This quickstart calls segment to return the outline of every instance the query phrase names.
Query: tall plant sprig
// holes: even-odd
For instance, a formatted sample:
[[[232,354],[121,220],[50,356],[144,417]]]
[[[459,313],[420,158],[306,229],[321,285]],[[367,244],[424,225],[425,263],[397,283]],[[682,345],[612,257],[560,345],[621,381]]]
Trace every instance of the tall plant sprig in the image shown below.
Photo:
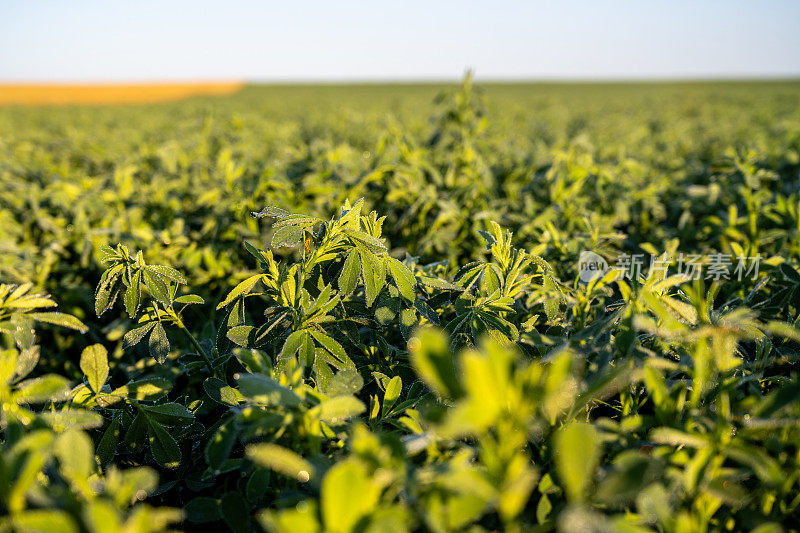
[[[175,308],[176,304],[200,304],[205,303],[201,297],[191,294],[176,297],[178,286],[187,284],[185,277],[177,270],[166,265],[147,265],[141,251],[132,256],[126,246],[119,244],[114,248],[106,246],[100,248],[103,254],[102,262],[110,264],[103,273],[95,294],[95,309],[98,317],[111,308],[122,293],[125,309],[132,320],[138,318],[137,326],[125,334],[123,341],[123,348],[132,347],[148,337],[149,354],[162,365],[169,354],[170,346],[164,324],[175,326],[184,333],[203,360],[210,374],[216,373],[209,354],[184,324],[179,311]]]
[[[512,245],[512,233],[502,228],[495,222],[491,220],[489,230],[479,232],[486,243],[486,247],[490,254],[490,260],[470,263],[461,268],[456,277],[456,286],[463,291],[458,299],[456,307],[456,317],[449,322],[445,329],[453,335],[464,334],[471,338],[473,343],[481,334],[486,333],[496,338],[515,341],[519,338],[518,328],[507,318],[514,313],[515,300],[532,286],[535,278],[540,278],[543,284],[553,283],[552,268],[543,258]]]
[[[355,364],[340,342],[335,339],[336,329],[331,325],[351,318],[359,311],[346,310],[343,302],[347,300],[368,314],[379,312],[376,303],[383,290],[387,298],[394,298],[398,308],[412,309],[416,298],[417,280],[411,269],[404,263],[388,255],[386,246],[381,240],[383,218],[374,212],[362,216],[363,199],[351,205],[347,200],[337,216],[328,221],[308,215],[296,214],[274,207],[268,207],[252,215],[258,218],[275,218],[271,248],[302,246],[299,260],[291,265],[276,262],[271,250],[265,251],[246,241],[244,246],[257,260],[261,272],[246,279],[236,286],[217,307],[229,309],[227,338],[240,346],[259,347],[271,342],[277,344],[276,357],[280,362],[296,355],[302,364],[314,367],[318,380],[327,381],[332,375],[331,367],[355,369]],[[257,296],[267,299],[266,321],[259,325],[245,324],[245,300]],[[253,292],[260,282],[264,292]]]

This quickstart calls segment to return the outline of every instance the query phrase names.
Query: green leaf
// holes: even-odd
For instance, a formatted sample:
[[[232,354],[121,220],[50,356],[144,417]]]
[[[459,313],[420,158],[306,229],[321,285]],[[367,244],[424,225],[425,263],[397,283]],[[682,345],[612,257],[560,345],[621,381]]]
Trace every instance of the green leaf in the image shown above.
[[[278,511],[269,509],[261,511],[257,516],[259,523],[265,531],[280,533],[324,533],[317,518],[318,514],[317,503],[315,499],[306,499],[301,502],[301,504],[294,507]],[[370,529],[369,533],[375,533],[382,530],[371,531]]]
[[[170,345],[165,331],[161,323],[157,322],[152,329],[149,338],[149,342],[148,346],[150,355],[158,362],[162,365],[166,360],[170,349]]]
[[[114,503],[120,508],[128,508],[134,500],[151,495],[158,491],[158,475],[154,469],[147,467],[131,467],[123,470],[118,470],[105,479],[109,482],[106,486],[106,496],[113,499]],[[180,519],[173,510],[166,508],[160,508],[167,511],[164,515],[160,514],[151,515],[150,520],[157,523],[166,524]]]
[[[224,463],[229,457],[237,438],[239,432],[234,419],[231,418],[220,426],[215,433],[209,440],[205,448],[205,458],[210,468],[215,471],[219,471]]]
[[[222,519],[222,514],[220,508],[220,502],[214,498],[206,497],[197,497],[187,502],[183,509],[187,520],[194,523],[204,523],[213,522]]]
[[[256,468],[246,483],[246,498],[252,503],[257,503],[263,498],[266,493],[269,486],[271,474],[270,470],[265,468]]]
[[[785,480],[780,464],[762,448],[756,446],[739,443],[734,443],[725,449],[724,453],[730,458],[748,467],[754,472],[761,482],[767,485],[777,486],[784,482]]]
[[[429,276],[424,276],[420,276],[419,281],[424,285],[435,289],[444,290],[448,290],[461,291],[462,289],[455,285],[451,283],[441,279]]]
[[[279,217],[278,221],[273,224],[273,228],[280,228],[286,226],[300,226],[305,227],[314,225],[321,221],[319,218],[301,214],[289,214]]]
[[[18,403],[42,403],[50,401],[57,401],[66,399],[69,394],[70,383],[65,377],[54,374],[48,374],[43,376],[26,380],[18,384],[16,392],[14,394],[14,400]]]
[[[82,515],[91,533],[110,533],[124,530],[123,529],[120,522],[120,516],[113,504],[108,501],[98,499],[84,504]]]
[[[100,467],[104,469],[113,459],[116,454],[117,447],[121,436],[121,425],[119,421],[119,416],[114,416],[111,422],[105,431],[97,447],[96,452],[97,459]]]
[[[14,514],[12,520],[16,530],[21,532],[32,533],[78,533],[79,530],[73,519],[65,511],[49,510],[26,510]]]
[[[311,464],[296,453],[288,449],[275,444],[267,443],[261,444],[253,444],[246,447],[246,455],[256,464],[268,467],[277,472],[302,482],[307,482],[310,478],[314,476],[314,469]]]
[[[181,451],[174,437],[161,425],[148,417],[147,419],[148,439],[154,459],[162,466],[169,469],[173,469],[179,466],[182,456]]]
[[[538,524],[544,524],[553,508],[552,504],[548,498],[547,494],[543,494],[540,499],[537,505],[536,514]]]
[[[364,199],[360,197],[351,207],[346,199],[344,204],[340,209],[341,214],[339,220],[340,223],[343,227],[359,229],[361,213],[364,203]]]
[[[5,302],[3,307],[15,309],[28,309],[54,307],[57,305],[54,301],[46,297],[31,295],[14,300]]]
[[[84,332],[88,331],[88,328],[85,324],[75,317],[71,315],[59,312],[38,312],[34,313],[29,313],[24,316],[39,322],[43,322]]]
[[[330,384],[334,376],[331,366],[326,362],[324,356],[316,356],[312,368],[317,389],[322,392],[326,392],[329,390]],[[317,349],[317,352],[325,351],[322,349]]]
[[[788,279],[796,283],[800,283],[800,273],[793,267],[786,263],[781,263],[778,268],[783,275]]]
[[[800,343],[800,331],[788,323],[779,321],[771,321],[766,324],[765,330],[772,335],[786,338]]]
[[[171,383],[167,380],[163,378],[154,377],[133,381],[114,390],[108,395],[103,395],[102,400],[106,405],[110,405],[120,400],[120,397],[141,401],[154,401],[165,397],[171,388]]]
[[[44,411],[39,415],[44,422],[51,427],[59,431],[63,431],[69,429],[90,429],[97,428],[103,425],[104,421],[102,416],[97,412],[79,408],[65,407],[59,410]]]
[[[218,403],[223,405],[234,406],[238,405],[240,400],[244,399],[238,390],[228,385],[220,379],[215,377],[209,377],[204,381],[203,386],[206,393],[211,399]]]
[[[242,325],[240,326],[236,326],[229,329],[226,335],[228,339],[237,345],[245,348],[252,347],[255,343],[255,330],[254,326]]]
[[[193,294],[184,295],[179,297],[174,300],[174,303],[183,304],[204,304],[205,302],[203,298],[197,295]]]
[[[89,477],[94,466],[94,452],[92,440],[83,432],[79,430],[71,429],[59,435],[56,439],[54,445],[54,450],[55,454],[58,458],[62,474],[72,480],[82,481]]]
[[[268,206],[263,208],[260,212],[251,212],[251,216],[255,218],[264,218],[269,217],[278,218],[282,218],[290,215],[290,212],[276,206]]]
[[[239,283],[226,297],[222,302],[217,305],[216,309],[220,309],[228,305],[239,297],[249,292],[262,277],[262,274],[257,274],[246,279]]]
[[[557,317],[559,308],[559,298],[554,297],[553,295],[549,295],[544,302],[545,313],[548,320],[552,322]],[[546,290],[553,292],[560,293],[556,284],[550,276],[545,275],[543,279],[543,285]]]
[[[243,243],[244,248],[254,257],[261,262],[265,260],[265,256],[264,252],[248,241],[244,240]]]
[[[10,367],[11,359],[7,359],[7,365],[4,371],[0,371],[0,382],[4,383],[10,380],[17,380],[25,377],[33,370],[39,361],[40,357],[40,348],[37,344],[24,349],[16,355],[16,359],[14,362],[13,374],[7,373],[12,371]],[[16,327],[12,327],[6,330],[12,336],[19,331]],[[0,332],[4,331],[1,325],[0,327]]]
[[[386,246],[378,239],[362,231],[345,231],[345,234],[353,240],[360,250],[367,250],[373,254],[379,254],[386,251]]]
[[[278,360],[281,360],[290,358],[299,350],[301,346],[308,338],[308,332],[301,330],[300,331],[296,331],[290,334],[285,341],[278,356]]]
[[[134,275],[130,286],[126,290],[124,297],[124,303],[128,314],[131,318],[135,318],[137,312],[141,301],[141,270]]]
[[[171,304],[171,300],[168,287],[163,278],[158,274],[150,270],[146,269],[142,270],[143,280],[148,290],[153,297],[161,303],[167,306]]]
[[[273,248],[288,247],[293,247],[299,245],[302,241],[304,230],[303,226],[292,225],[289,225],[278,228],[274,233],[271,242],[271,247]]]
[[[700,449],[706,447],[710,444],[708,440],[702,436],[690,434],[673,428],[663,427],[653,429],[650,433],[650,439],[654,442],[671,446],[686,446],[691,448]]]
[[[386,261],[392,276],[402,296],[411,303],[415,298],[415,292],[416,278],[409,268],[404,264],[398,260],[387,256]]]
[[[615,459],[612,468],[604,475],[595,492],[593,499],[611,505],[623,505],[632,502],[644,490],[646,486],[655,481],[661,470],[659,461],[651,457],[643,456],[636,450],[628,450],[618,455]]]
[[[345,369],[336,373],[332,379],[328,387],[327,394],[331,397],[343,395],[354,395],[363,388],[364,381],[360,374],[354,369]]]
[[[453,358],[448,345],[448,338],[439,331],[431,328],[419,329],[408,343],[411,351],[410,356],[415,371],[430,388],[442,397],[457,398],[464,394],[456,374]]]
[[[165,278],[173,281],[180,284],[186,285],[189,283],[184,276],[177,270],[171,267],[162,265],[149,265],[143,268],[153,272]]]
[[[353,396],[337,396],[322,402],[316,407],[320,420],[333,424],[342,423],[348,419],[360,414],[366,410],[364,404]]]
[[[408,339],[414,330],[419,324],[419,320],[417,316],[417,312],[412,308],[406,308],[401,310],[399,319],[400,331],[404,338]]]
[[[299,397],[291,390],[281,385],[273,379],[267,376],[259,374],[241,374],[237,377],[241,394],[254,403],[262,405],[293,407],[300,405],[301,401]]]
[[[148,406],[140,406],[140,409],[144,411],[150,419],[154,420],[161,424],[173,426],[174,425],[185,425],[194,421],[194,414],[184,406],[177,403],[165,403],[163,404]]]
[[[382,407],[382,412],[383,416],[387,415],[395,404],[399,397],[402,390],[402,381],[400,376],[394,376],[386,386]]]
[[[328,361],[339,369],[349,368],[355,370],[355,365],[347,355],[342,346],[332,338],[317,330],[312,329],[311,334],[315,340],[334,356],[334,360]]]
[[[146,416],[143,412],[138,412],[126,429],[124,437],[124,442],[127,447],[134,451],[138,451],[141,450],[147,437],[148,425],[148,421]]]
[[[601,452],[600,439],[594,427],[587,423],[573,422],[558,431],[555,438],[555,458],[556,468],[568,498],[572,502],[579,502],[583,501],[586,489],[593,480],[595,470],[599,462]]]
[[[113,306],[119,291],[119,279],[123,267],[119,265],[110,268],[105,271],[102,276],[95,295],[95,307],[96,315],[99,316]]]
[[[483,277],[481,278],[482,292],[485,294],[491,294],[500,289],[502,281],[496,265],[489,263],[483,271]]]
[[[91,388],[96,394],[99,393],[108,376],[109,370],[106,348],[99,344],[94,344],[84,349],[81,356],[80,363],[80,367],[86,376]]]
[[[127,349],[139,343],[152,329],[156,324],[156,322],[150,322],[127,332],[123,338],[122,348]]]
[[[358,278],[361,273],[361,261],[360,256],[354,247],[348,254],[344,262],[338,281],[338,287],[343,296],[346,296],[353,292],[357,284]]]
[[[368,307],[371,307],[385,283],[385,270],[382,261],[371,252],[360,247],[358,251],[361,258],[364,279],[366,291],[366,302]]]
[[[114,305],[119,289],[116,285],[110,285],[108,286],[102,286],[98,287],[98,291],[95,298],[95,308],[96,316],[100,316]]]
[[[357,523],[364,517],[368,515],[376,508],[380,494],[380,489],[374,482],[364,466],[354,458],[349,458],[334,465],[327,473],[322,483],[321,494],[321,507],[326,531],[333,533],[347,533],[354,530]]]
[[[398,304],[398,299],[394,299],[381,295],[377,300],[374,313],[375,318],[380,325],[385,326],[389,325],[397,316]]]
[[[234,533],[246,533],[250,531],[249,516],[249,508],[241,493],[237,491],[232,491],[223,495],[220,502],[220,509],[225,521]]]

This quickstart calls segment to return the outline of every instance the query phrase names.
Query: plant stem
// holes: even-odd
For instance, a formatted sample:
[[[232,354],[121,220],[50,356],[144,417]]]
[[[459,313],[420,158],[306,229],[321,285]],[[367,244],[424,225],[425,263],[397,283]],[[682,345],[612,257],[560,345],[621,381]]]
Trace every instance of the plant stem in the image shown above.
[[[186,327],[178,315],[172,310],[172,314],[176,321],[176,323],[182,330],[189,339],[192,344],[201,356],[205,364],[212,376],[219,377],[210,360],[204,349],[197,340]]]

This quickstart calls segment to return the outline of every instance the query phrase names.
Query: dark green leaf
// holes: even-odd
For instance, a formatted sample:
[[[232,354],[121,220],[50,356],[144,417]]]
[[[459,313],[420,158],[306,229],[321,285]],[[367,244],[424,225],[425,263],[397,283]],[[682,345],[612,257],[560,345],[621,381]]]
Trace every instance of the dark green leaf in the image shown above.
[[[151,270],[143,270],[143,280],[148,290],[153,297],[161,303],[165,305],[169,305],[172,303],[167,285],[161,276]]]
[[[176,425],[185,425],[194,421],[194,414],[184,406],[177,403],[165,403],[152,406],[141,406],[140,409],[145,412],[150,419],[162,424],[171,426]]]
[[[194,523],[205,523],[217,521],[222,519],[222,514],[220,508],[220,502],[214,498],[206,497],[197,497],[187,502],[183,509],[187,520]]]
[[[141,271],[137,271],[133,278],[130,286],[126,290],[124,296],[124,303],[128,314],[131,318],[135,318],[141,301]]]
[[[240,492],[234,491],[224,494],[221,499],[220,506],[221,512],[225,521],[234,533],[245,533],[250,532],[249,509],[245,500]]]
[[[167,337],[166,332],[160,322],[156,322],[149,336],[149,352],[152,357],[161,364],[165,362],[170,350],[170,345]]]
[[[273,235],[271,242],[271,248],[292,247],[299,245],[302,241],[304,230],[302,226],[288,225],[277,229]]]
[[[173,469],[178,467],[182,456],[181,451],[174,437],[162,426],[153,420],[148,418],[147,423],[148,440],[154,459],[162,466],[166,468]]]
[[[258,503],[264,496],[269,486],[271,474],[269,469],[263,468],[258,468],[253,471],[248,480],[246,486],[246,498],[252,503]]]
[[[242,374],[238,376],[239,389],[242,395],[255,403],[266,405],[290,407],[295,407],[299,405],[301,401],[299,397],[292,391],[282,386],[276,381],[268,376],[255,374]]]
[[[221,425],[209,440],[205,448],[205,458],[209,466],[212,470],[219,471],[223,464],[229,457],[232,449],[237,440],[238,432],[234,419],[230,419]]]
[[[385,272],[383,262],[371,252],[360,247],[358,250],[361,260],[366,291],[366,302],[368,307],[371,307],[385,283]]]
[[[203,386],[206,394],[216,402],[223,405],[234,406],[238,405],[240,399],[243,399],[239,391],[227,385],[225,382],[218,378],[214,377],[209,377],[204,381]]]
[[[97,459],[100,467],[104,469],[114,458],[121,435],[121,425],[119,421],[119,416],[115,415],[105,431],[97,447],[96,452]]]
[[[127,332],[124,337],[122,347],[123,349],[127,349],[139,343],[152,329],[156,324],[156,322],[150,322]]]
[[[158,265],[147,265],[145,269],[153,272],[165,278],[173,281],[180,284],[186,285],[188,282],[184,276],[177,270],[173,268],[168,266]]]
[[[356,249],[354,247],[348,254],[344,262],[338,281],[338,286],[343,296],[349,295],[355,289],[359,275],[361,274],[361,259]]]
[[[402,296],[410,302],[413,302],[415,298],[415,293],[416,279],[410,269],[403,263],[391,257],[387,257],[386,261],[393,278]]]

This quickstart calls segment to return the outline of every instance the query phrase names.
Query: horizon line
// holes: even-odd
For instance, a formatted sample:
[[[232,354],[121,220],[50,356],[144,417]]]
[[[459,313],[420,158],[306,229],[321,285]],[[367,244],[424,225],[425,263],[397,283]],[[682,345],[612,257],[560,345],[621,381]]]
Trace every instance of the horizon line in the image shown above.
[[[418,85],[460,83],[464,77],[421,77],[341,78],[238,78],[221,77],[173,78],[89,79],[39,80],[34,79],[4,80],[0,79],[0,87],[73,87],[158,86],[222,84],[268,85]],[[792,74],[738,75],[682,76],[557,76],[507,77],[503,76],[473,77],[474,83],[481,84],[590,84],[594,83],[601,84],[627,83],[636,84],[663,83],[751,82],[787,82],[800,81],[800,72]]]

